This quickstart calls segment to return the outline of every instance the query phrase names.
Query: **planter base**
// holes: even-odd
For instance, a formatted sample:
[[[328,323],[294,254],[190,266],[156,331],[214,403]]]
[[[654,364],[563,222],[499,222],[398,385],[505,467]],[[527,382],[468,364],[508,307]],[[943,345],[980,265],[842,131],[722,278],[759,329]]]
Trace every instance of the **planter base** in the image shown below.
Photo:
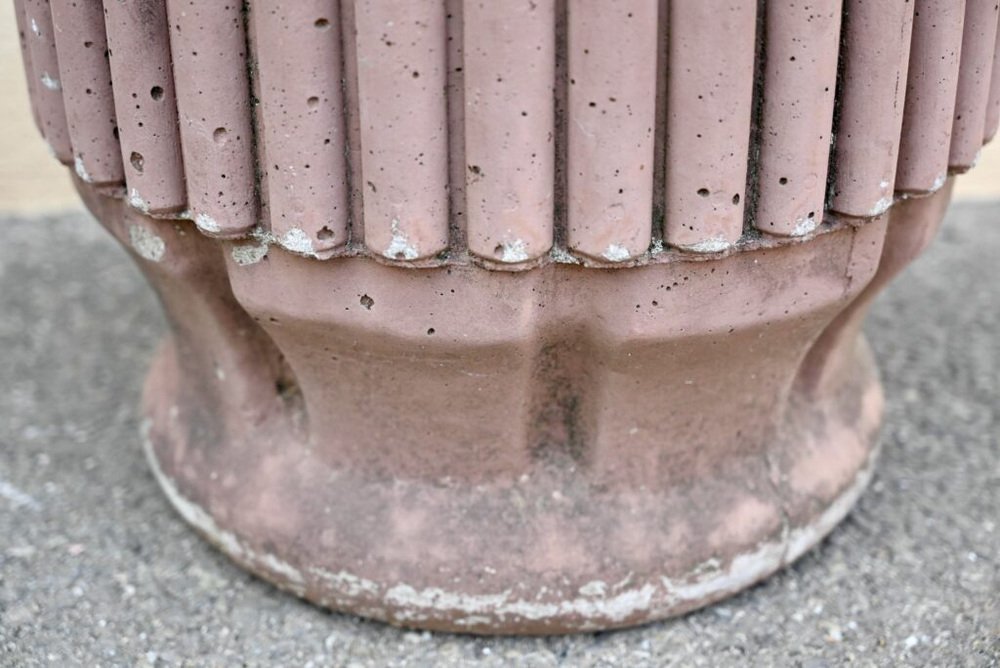
[[[592,486],[579,471],[546,469],[507,484],[426,483],[361,476],[342,470],[320,456],[322,445],[288,440],[288,426],[280,419],[259,423],[252,436],[213,442],[198,467],[187,465],[191,424],[198,424],[199,416],[191,415],[171,342],[161,349],[147,383],[145,441],[152,468],[174,506],[191,525],[241,565],[282,588],[324,606],[400,625],[459,632],[548,634],[624,627],[680,614],[740,591],[794,560],[819,541],[847,514],[871,477],[883,398],[867,343],[859,338],[836,388],[823,403],[791,400],[786,422],[762,453],[721,460],[700,478],[645,488]]]
[[[870,477],[883,401],[870,351],[859,332],[867,308],[881,288],[926,246],[940,223],[949,192],[901,202],[888,214],[862,225],[834,227],[805,243],[747,250],[709,262],[676,261],[614,272],[554,264],[515,274],[458,263],[408,271],[355,257],[325,263],[264,247],[254,263],[239,262],[240,242],[218,242],[193,232],[185,221],[153,220],[83,187],[86,203],[109,231],[131,251],[164,305],[173,332],[156,357],[144,391],[145,443],[158,479],[185,519],[245,568],[319,605],[401,625],[456,632],[549,634],[623,627],[683,613],[739,591],[797,558],[845,516]]]

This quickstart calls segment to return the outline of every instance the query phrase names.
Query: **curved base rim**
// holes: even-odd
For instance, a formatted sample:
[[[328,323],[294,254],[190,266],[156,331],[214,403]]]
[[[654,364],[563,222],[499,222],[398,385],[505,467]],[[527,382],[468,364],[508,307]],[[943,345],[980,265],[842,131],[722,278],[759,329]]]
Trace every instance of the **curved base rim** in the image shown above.
[[[837,395],[814,421],[799,415],[789,422],[818,426],[821,442],[850,436],[863,451],[846,483],[825,499],[800,494],[794,503],[785,498],[781,528],[762,530],[721,560],[713,553],[701,554],[693,566],[650,571],[616,581],[591,579],[542,597],[546,587],[526,596],[508,583],[448,588],[435,584],[410,583],[393,577],[393,565],[383,566],[384,579],[353,569],[347,562],[335,566],[315,559],[316,550],[302,548],[304,543],[320,541],[315,535],[300,536],[297,543],[264,541],[239,528],[238,509],[221,507],[208,496],[208,503],[198,501],[182,485],[195,490],[188,470],[186,483],[178,483],[163,457],[190,445],[170,441],[169,432],[154,427],[165,420],[166,405],[170,403],[176,421],[176,404],[148,398],[152,386],[159,398],[181,390],[168,346],[157,357],[147,385],[143,442],[151,469],[174,508],[199,533],[244,568],[283,589],[324,607],[406,627],[487,635],[572,633],[627,627],[676,616],[736,594],[796,560],[825,537],[849,513],[871,479],[878,450],[878,429],[881,419],[881,392],[868,346],[860,340],[846,380]],[[783,450],[775,448],[763,458],[786,478],[797,463],[786,456],[799,450],[793,443]],[[847,399],[863,395],[871,399],[859,419],[857,402]],[[627,554],[608,554],[608,565]],[[273,485],[291,484],[287,477],[271,481]],[[804,411],[809,402],[800,402],[797,408]],[[420,562],[423,555],[413,554],[410,559]],[[211,473],[213,481],[225,471]]]

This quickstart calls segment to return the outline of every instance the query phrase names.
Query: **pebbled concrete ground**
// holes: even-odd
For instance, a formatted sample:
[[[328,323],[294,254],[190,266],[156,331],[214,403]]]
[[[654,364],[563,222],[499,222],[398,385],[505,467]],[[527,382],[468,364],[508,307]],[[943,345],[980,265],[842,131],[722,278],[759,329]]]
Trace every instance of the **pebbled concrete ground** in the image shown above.
[[[0,592],[0,666],[110,666],[750,666],[1000,666],[1000,204],[956,205],[934,247],[881,298],[867,328],[881,365],[889,399],[883,453],[874,483],[850,517],[822,545],[789,569],[743,595],[682,618],[628,631],[546,639],[487,639],[404,631],[311,607],[243,573],[195,536],[169,507],[147,468],[139,447],[137,401],[144,368],[165,326],[151,293],[122,251],[81,213],[57,219],[0,219]]]

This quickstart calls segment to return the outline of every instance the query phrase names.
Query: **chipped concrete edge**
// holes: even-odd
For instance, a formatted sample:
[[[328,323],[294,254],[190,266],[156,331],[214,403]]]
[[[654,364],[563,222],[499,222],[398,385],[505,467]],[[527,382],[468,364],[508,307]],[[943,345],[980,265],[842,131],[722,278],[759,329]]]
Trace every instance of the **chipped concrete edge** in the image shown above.
[[[160,262],[164,256],[166,250],[166,246],[163,239],[141,225],[135,224],[129,225],[129,240],[132,247],[138,255],[152,262]]]
[[[416,245],[411,243],[407,234],[400,228],[400,222],[397,218],[393,218],[390,223],[391,231],[391,240],[389,244],[382,253],[385,258],[389,259],[412,260],[418,258],[420,253]]]
[[[269,250],[269,245],[266,242],[258,244],[254,244],[234,245],[231,249],[231,256],[236,264],[242,266],[249,266],[261,261],[267,254]]]
[[[322,605],[378,619],[415,624],[432,621],[459,631],[502,627],[517,621],[552,622],[554,627],[585,631],[660,619],[705,605],[738,592],[794,561],[822,540],[847,515],[871,480],[880,447],[878,442],[851,483],[812,522],[783,531],[778,540],[762,541],[753,550],[734,556],[726,565],[711,558],[679,577],[663,574],[632,585],[632,575],[613,585],[595,579],[562,600],[544,602],[515,596],[510,588],[492,594],[470,594],[433,587],[417,588],[407,583],[383,584],[343,570],[336,573],[313,565],[303,570],[272,554],[257,551],[234,534],[220,527],[208,511],[182,495],[158,464],[149,435],[153,423],[147,418],[141,425],[142,444],[151,469],[167,497],[182,518],[234,560],[301,597],[308,590],[311,598]],[[374,599],[382,603],[376,607],[366,603]]]

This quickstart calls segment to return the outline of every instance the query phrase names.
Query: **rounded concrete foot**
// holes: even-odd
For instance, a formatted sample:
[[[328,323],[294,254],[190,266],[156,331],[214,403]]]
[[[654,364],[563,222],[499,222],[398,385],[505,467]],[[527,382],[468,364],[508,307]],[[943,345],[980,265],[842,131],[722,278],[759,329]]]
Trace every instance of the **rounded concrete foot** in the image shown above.
[[[677,615],[738,592],[793,561],[818,542],[848,513],[871,477],[883,400],[867,345],[858,345],[837,389],[827,401],[792,400],[783,423],[760,448],[719,459],[690,478],[667,477],[642,485],[601,483],[581,467],[544,465],[511,481],[472,484],[459,480],[409,480],[360,472],[322,455],[328,444],[293,438],[285,418],[266,419],[237,437],[219,433],[212,442],[192,443],[192,424],[201,424],[177,370],[175,346],[166,345],[158,356],[147,385],[145,443],[153,471],[174,506],[192,526],[242,566],[286,590],[330,608],[400,625],[456,632],[550,634],[623,627]]]

